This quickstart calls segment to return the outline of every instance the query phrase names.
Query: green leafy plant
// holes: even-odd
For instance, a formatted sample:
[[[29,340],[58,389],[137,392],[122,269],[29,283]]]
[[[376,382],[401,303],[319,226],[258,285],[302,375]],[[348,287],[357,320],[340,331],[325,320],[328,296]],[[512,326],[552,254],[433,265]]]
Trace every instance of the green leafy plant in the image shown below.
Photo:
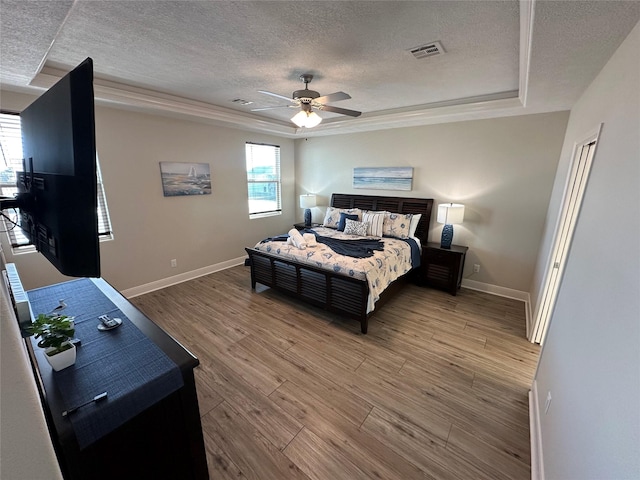
[[[27,332],[41,339],[38,343],[38,347],[45,348],[51,347],[55,349],[48,353],[49,356],[59,353],[72,348],[71,344],[66,342],[73,338],[75,331],[72,322],[73,318],[64,315],[48,314],[39,314],[34,322],[26,328]]]

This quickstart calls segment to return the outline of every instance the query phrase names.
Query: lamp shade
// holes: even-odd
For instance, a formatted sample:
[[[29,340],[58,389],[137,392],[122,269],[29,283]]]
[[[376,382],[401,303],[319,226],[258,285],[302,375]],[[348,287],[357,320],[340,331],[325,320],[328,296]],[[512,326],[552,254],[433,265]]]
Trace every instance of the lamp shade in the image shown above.
[[[299,127],[301,128],[305,127],[310,128],[314,127],[320,124],[323,119],[313,111],[309,112],[302,110],[291,118],[291,121]]]
[[[462,224],[464,217],[464,205],[460,204],[448,203],[438,205],[437,222],[442,223],[447,225],[458,224]]]
[[[304,195],[300,195],[299,200],[300,204],[300,208],[312,208],[316,206],[316,195],[314,194],[302,194]]]
[[[316,206],[316,194],[304,194],[299,196],[300,207],[305,209],[304,213],[305,227],[311,227],[312,214],[310,209]]]

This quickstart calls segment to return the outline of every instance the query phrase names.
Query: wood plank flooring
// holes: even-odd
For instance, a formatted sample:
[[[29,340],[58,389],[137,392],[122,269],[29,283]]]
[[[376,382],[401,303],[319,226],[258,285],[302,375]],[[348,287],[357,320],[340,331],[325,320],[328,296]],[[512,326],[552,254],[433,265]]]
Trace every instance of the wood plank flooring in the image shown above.
[[[455,297],[440,291],[409,285],[370,319],[368,335],[361,335],[359,323],[312,308],[264,287],[251,291],[249,268],[239,266],[131,299],[132,303],[194,353],[202,363],[195,372],[210,475],[212,479],[312,479],[316,480],[359,479],[530,479],[528,395],[540,348],[525,339],[524,303],[463,289]]]

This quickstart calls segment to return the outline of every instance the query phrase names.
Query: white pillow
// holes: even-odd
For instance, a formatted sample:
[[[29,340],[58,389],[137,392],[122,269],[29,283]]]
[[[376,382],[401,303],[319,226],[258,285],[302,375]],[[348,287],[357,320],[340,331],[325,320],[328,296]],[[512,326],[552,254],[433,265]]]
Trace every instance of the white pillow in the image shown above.
[[[364,211],[362,217],[362,221],[368,223],[369,225],[368,235],[378,237],[382,237],[385,212],[376,212]]]
[[[410,222],[409,233],[409,237],[415,237],[415,232],[422,214],[413,214],[413,215]]]
[[[366,236],[368,228],[368,222],[360,222],[348,219],[346,219],[344,232],[345,234],[361,236]]]

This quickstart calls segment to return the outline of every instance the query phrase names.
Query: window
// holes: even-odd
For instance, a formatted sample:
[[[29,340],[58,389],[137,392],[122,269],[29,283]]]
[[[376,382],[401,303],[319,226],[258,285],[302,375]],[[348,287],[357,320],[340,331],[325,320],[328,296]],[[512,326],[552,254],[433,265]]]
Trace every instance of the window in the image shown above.
[[[250,218],[257,218],[265,216],[281,214],[281,186],[280,163],[280,147],[274,145],[246,143],[246,160],[248,191],[249,214]]]
[[[0,113],[0,196],[7,197],[12,197],[17,193],[16,180],[16,173],[23,170],[22,159],[22,141],[19,115],[13,114]],[[112,239],[111,227],[98,159],[96,157],[97,167],[98,217],[98,232],[101,240]],[[3,217],[4,226],[14,253],[36,251],[33,246],[19,228],[15,228],[11,222],[17,222],[18,217],[17,213],[4,212],[10,219]]]

